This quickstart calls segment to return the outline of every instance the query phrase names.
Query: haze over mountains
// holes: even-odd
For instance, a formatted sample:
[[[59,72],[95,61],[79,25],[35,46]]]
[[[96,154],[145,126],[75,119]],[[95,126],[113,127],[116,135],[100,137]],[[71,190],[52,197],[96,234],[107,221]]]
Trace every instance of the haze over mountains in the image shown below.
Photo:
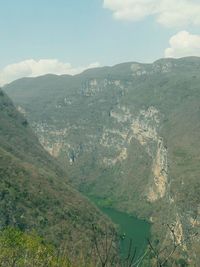
[[[200,58],[192,57],[179,59],[161,59],[152,64],[128,63],[120,64],[113,67],[96,68],[74,76],[64,75],[60,76],[50,75],[34,78],[23,78],[8,85],[3,88],[13,100],[18,110],[25,115],[44,148],[54,157],[59,160],[67,171],[70,182],[80,191],[92,197],[100,198],[105,205],[147,219],[153,223],[152,230],[154,237],[165,241],[171,237],[164,232],[161,223],[173,223],[175,227],[175,235],[178,242],[182,242],[187,239],[190,231],[199,232],[200,220],[200,181],[199,176],[200,168],[199,164],[200,156],[199,150],[200,136]],[[198,237],[191,243],[182,248],[183,254],[187,252],[191,261],[199,263],[200,246]],[[63,188],[57,178],[56,182],[59,188]],[[44,158],[48,158],[46,153]]]

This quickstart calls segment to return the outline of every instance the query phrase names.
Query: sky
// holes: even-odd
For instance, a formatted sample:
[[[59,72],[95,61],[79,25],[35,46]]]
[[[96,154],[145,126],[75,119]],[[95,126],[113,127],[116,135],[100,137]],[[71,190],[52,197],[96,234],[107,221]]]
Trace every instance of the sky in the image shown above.
[[[88,68],[116,64],[129,61],[146,62],[150,63],[160,58],[169,57],[200,56],[200,0],[13,0],[0,0],[1,7],[0,26],[0,86],[22,77],[32,77],[48,73],[63,74],[76,74]]]

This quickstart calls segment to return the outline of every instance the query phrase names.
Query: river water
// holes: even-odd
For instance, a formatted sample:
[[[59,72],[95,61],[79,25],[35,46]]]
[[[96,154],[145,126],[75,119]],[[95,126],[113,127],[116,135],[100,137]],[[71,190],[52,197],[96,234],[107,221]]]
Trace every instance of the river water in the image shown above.
[[[124,258],[127,256],[130,245],[130,240],[132,240],[132,255],[134,251],[136,248],[136,257],[140,256],[144,253],[147,246],[147,239],[150,238],[150,229],[151,225],[146,221],[130,215],[124,212],[121,212],[114,209],[110,207],[104,207],[100,205],[98,200],[93,198],[92,199],[90,198],[98,207],[101,211],[109,217],[113,222],[115,224],[118,226],[120,238],[121,254]]]
[[[150,225],[149,223],[145,221],[129,215],[127,213],[121,212],[118,211],[111,208],[105,208],[101,207],[100,209],[106,214],[110,217],[113,222],[118,225],[119,229],[119,233],[121,237],[120,239],[121,253],[122,257],[126,257],[127,256],[130,245],[130,240],[132,240],[132,255],[133,253],[136,248],[136,253],[137,257],[141,256],[144,253],[147,246],[147,240],[150,236]]]

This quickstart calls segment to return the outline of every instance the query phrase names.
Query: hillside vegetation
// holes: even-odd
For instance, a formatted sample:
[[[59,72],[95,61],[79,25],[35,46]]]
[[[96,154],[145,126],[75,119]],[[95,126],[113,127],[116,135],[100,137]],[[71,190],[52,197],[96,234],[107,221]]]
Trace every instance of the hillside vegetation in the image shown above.
[[[157,61],[152,64],[128,63],[121,64],[111,67],[92,69],[75,76],[62,76],[48,75],[36,78],[25,78],[11,83],[4,88],[14,102],[19,111],[26,116],[44,148],[62,163],[63,167],[67,169],[70,180],[78,190],[88,195],[101,198],[103,203],[107,203],[116,209],[145,218],[153,223],[153,233],[155,244],[157,239],[161,240],[166,243],[171,237],[162,228],[162,223],[175,223],[174,232],[177,240],[183,242],[189,238],[191,232],[198,232],[200,224],[200,167],[199,163],[200,155],[199,145],[200,137],[200,58],[192,57],[180,59],[165,59]],[[199,266],[200,245],[199,237],[182,247],[183,257]]]
[[[41,236],[46,240],[56,246],[64,245],[70,256],[75,257],[76,253],[80,251],[87,254],[90,247],[92,247],[93,238],[92,225],[96,226],[98,230],[97,236],[100,240],[105,228],[113,231],[113,227],[110,221],[93,205],[89,201],[70,186],[66,174],[55,160],[44,150],[31,130],[27,121],[15,108],[4,92],[0,88],[0,189],[0,227],[1,229],[7,226],[12,226],[23,231],[27,232],[35,230]]]

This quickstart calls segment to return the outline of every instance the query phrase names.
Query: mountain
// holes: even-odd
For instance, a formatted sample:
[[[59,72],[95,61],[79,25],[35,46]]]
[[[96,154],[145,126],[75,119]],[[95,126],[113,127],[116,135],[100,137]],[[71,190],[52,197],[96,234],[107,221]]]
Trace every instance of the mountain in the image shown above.
[[[87,252],[92,245],[93,235],[92,225],[96,225],[99,230],[96,238],[101,238],[101,234],[107,226],[108,235],[113,228],[111,223],[97,208],[70,186],[65,172],[61,167],[43,148],[38,141],[37,137],[33,133],[25,117],[19,113],[5,93],[0,88],[0,189],[0,227],[9,226],[17,227],[24,231],[34,230],[48,241],[58,246],[65,245],[69,255],[71,253],[75,255],[78,250],[81,254]]]
[[[164,240],[172,238],[163,228],[163,224],[173,224],[176,242],[181,244],[183,255],[188,254],[186,258],[199,263],[200,248],[199,239],[195,238],[190,244],[189,240],[192,232],[199,232],[200,220],[200,167],[199,163],[200,157],[200,58],[194,57],[178,59],[162,59],[150,64],[142,64],[134,62],[120,64],[113,67],[96,68],[75,76],[64,75],[60,76],[50,75],[34,78],[23,78],[3,87],[13,100],[18,110],[26,116],[44,148],[66,167],[70,180],[80,192],[101,199],[107,204],[119,210],[147,219],[153,223],[152,231],[154,238]]]

